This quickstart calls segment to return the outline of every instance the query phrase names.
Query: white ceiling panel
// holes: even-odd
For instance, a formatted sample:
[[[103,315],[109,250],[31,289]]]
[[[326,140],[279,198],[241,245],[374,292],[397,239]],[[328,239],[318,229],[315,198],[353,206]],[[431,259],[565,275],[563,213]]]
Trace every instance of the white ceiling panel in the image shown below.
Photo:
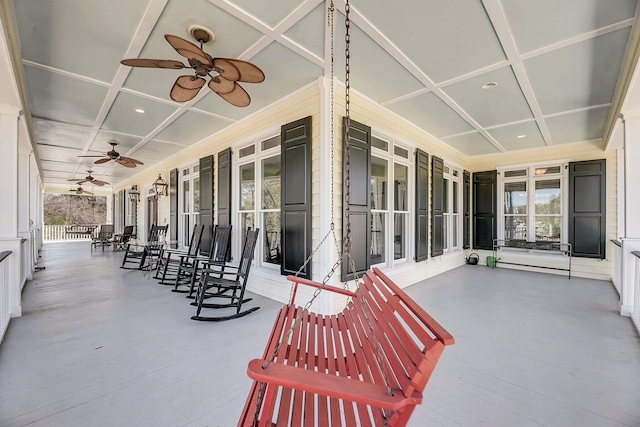
[[[443,88],[444,92],[450,97],[482,126],[486,127],[528,119],[533,117],[528,104],[510,67],[505,67],[494,71],[477,76]],[[498,83],[495,87],[488,89],[483,89],[482,85],[489,82]]]
[[[177,108],[145,98],[121,92],[118,95],[103,125],[103,129],[121,132],[133,135],[138,135],[143,136],[147,135],[156,128],[171,114],[175,112]],[[140,114],[133,111],[137,108],[141,108],[145,110],[145,114]]]
[[[14,3],[22,45],[23,57],[28,60],[63,70],[108,82],[112,80],[118,67],[118,61],[126,50],[147,6],[148,1],[113,0],[96,2],[89,2],[85,0],[58,0],[54,2],[31,0],[22,0]]]
[[[473,132],[444,139],[448,144],[462,152],[474,156],[480,155],[495,154],[500,151],[481,134],[477,132]]]
[[[469,124],[458,115],[446,104],[438,97],[432,93],[427,93],[412,97],[396,103],[389,105],[389,109],[406,118],[417,126],[428,129],[430,133],[437,137],[441,137],[465,132],[474,129]]]
[[[559,144],[597,140],[602,138],[606,121],[608,116],[609,108],[598,108],[549,118],[547,118],[546,122],[552,137],[554,144]]]
[[[176,153],[177,150],[182,150],[184,147],[158,140],[151,140],[143,146],[135,151],[132,155],[134,158],[145,161],[160,161],[165,159]]]
[[[109,143],[109,141],[113,141],[117,142],[115,150],[124,156],[139,143],[141,139],[133,136],[120,134],[116,134],[106,131],[100,131],[89,148],[91,152],[86,154],[105,153],[113,148]]]
[[[40,144],[38,146],[38,150],[40,154],[40,159],[43,160],[61,161],[71,163],[77,163],[78,157],[76,156],[82,155],[82,150],[80,150],[55,146],[51,146]]]
[[[30,66],[25,66],[25,72],[28,96],[31,112],[34,117],[44,118],[56,121],[86,125],[93,125],[99,112],[107,92],[107,88],[96,85]]]
[[[554,51],[526,60],[524,64],[530,81],[543,114],[550,114],[593,106],[611,103],[617,81],[624,52],[618,46],[624,46],[629,36],[629,29],[625,28],[611,33]]]
[[[545,146],[544,139],[541,134],[538,126],[535,121],[529,121],[501,127],[489,129],[488,132],[500,145],[508,151],[514,151],[526,149],[541,148]]]
[[[226,121],[202,114],[188,111],[179,117],[161,132],[156,135],[158,139],[178,142],[182,144],[189,145],[193,144],[222,129],[229,123]]]
[[[273,28],[289,14],[289,13],[300,5],[304,3],[304,0],[279,0],[275,2],[248,0],[232,0],[229,2],[236,5],[261,21]]]
[[[355,25],[350,25],[350,80],[351,86],[371,98],[379,102],[383,102],[423,89],[424,85],[403,67],[387,52],[376,43],[366,34]],[[343,26],[338,26],[336,30],[335,57],[335,75],[344,82],[345,79],[345,57],[343,53],[345,46],[345,30]]]
[[[511,0],[501,0],[503,7],[520,53],[525,53],[558,42],[611,25],[624,20],[633,18],[635,13],[636,0],[615,0],[615,5],[609,0],[539,0],[533,1]]]
[[[41,163],[46,177],[47,171],[58,171],[58,172],[62,171],[70,173],[74,172],[76,165],[75,163],[69,163],[62,161],[58,161],[42,160]]]
[[[36,118],[34,121],[34,126],[39,144],[65,147],[72,148],[78,148],[81,144],[86,143],[93,134],[92,130],[88,128],[75,125]]]
[[[383,34],[387,37],[435,82],[441,82],[504,60],[505,56],[481,2],[465,0],[420,0],[392,4],[388,1],[376,0],[353,0],[353,6],[361,13]]]
[[[325,24],[326,12],[324,3],[321,3],[318,7],[301,19],[284,34],[286,36],[320,58],[324,57],[324,41],[326,26]]]

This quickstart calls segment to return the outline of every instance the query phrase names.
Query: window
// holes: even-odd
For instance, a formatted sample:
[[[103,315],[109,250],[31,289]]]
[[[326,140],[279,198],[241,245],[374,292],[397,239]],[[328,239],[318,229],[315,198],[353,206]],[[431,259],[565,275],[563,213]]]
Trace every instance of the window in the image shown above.
[[[462,225],[460,211],[462,193],[460,189],[462,186],[461,179],[462,175],[461,170],[455,169],[450,165],[445,164],[443,175],[443,209],[444,223],[443,252],[448,252],[459,249],[461,245],[460,241],[462,234],[460,230]]]
[[[557,164],[550,164],[504,169],[500,171],[499,186],[499,195],[502,199],[500,204],[502,209],[500,213],[499,238],[512,240],[535,241],[542,241],[558,243],[566,243],[566,220],[562,213],[566,211],[565,204],[565,185],[566,181],[565,168]]]
[[[238,179],[239,193],[238,210],[239,226],[242,236],[247,228],[260,228],[261,234],[257,247],[256,259],[261,260],[261,265],[272,266],[281,265],[281,252],[280,248],[281,238],[281,205],[280,201],[281,191],[281,177],[280,134],[258,140],[239,149]]]
[[[371,236],[370,259],[371,265],[380,264],[390,265],[394,262],[407,260],[409,240],[409,190],[408,186],[410,173],[409,150],[392,141],[386,141],[378,137],[372,137],[371,176]]]
[[[199,165],[197,164],[182,169],[180,173],[180,188],[178,192],[179,202],[178,200],[180,217],[179,228],[180,232],[179,239],[183,248],[185,248],[189,245],[192,230],[195,225],[199,223],[198,217],[200,209],[200,203]]]

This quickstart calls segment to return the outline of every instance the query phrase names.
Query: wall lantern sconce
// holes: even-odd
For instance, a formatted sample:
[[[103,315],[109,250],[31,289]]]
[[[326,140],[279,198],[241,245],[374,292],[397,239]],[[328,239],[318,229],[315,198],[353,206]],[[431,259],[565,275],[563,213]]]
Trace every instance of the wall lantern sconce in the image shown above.
[[[168,184],[166,180],[162,177],[162,173],[159,173],[157,178],[152,184],[156,195],[159,197],[163,197],[168,195]]]
[[[133,202],[140,202],[140,193],[138,190],[137,184],[136,186],[134,183],[128,193],[130,201]]]

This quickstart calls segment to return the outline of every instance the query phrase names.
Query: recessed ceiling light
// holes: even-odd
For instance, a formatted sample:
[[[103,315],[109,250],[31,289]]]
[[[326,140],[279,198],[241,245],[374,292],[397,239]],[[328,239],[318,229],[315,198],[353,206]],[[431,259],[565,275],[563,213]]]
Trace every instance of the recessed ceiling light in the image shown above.
[[[482,85],[483,90],[484,89],[492,89],[496,87],[497,85],[497,83],[495,82],[488,82]]]
[[[518,137],[516,138],[521,139],[525,138],[528,136],[525,134],[521,134],[516,136]]]
[[[134,110],[136,113],[143,114],[145,113],[145,110],[141,108],[135,108]]]

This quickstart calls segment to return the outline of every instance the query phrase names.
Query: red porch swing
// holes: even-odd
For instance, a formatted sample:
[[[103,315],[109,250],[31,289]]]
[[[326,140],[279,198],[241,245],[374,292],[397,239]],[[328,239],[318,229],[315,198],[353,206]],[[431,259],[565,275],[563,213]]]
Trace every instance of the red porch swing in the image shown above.
[[[293,287],[290,302],[279,311],[262,357],[249,362],[247,373],[254,380],[237,426],[405,426],[417,404],[422,403],[422,392],[445,346],[455,343],[453,337],[382,272],[376,268],[370,269],[358,280],[354,261],[351,257],[351,230],[347,203],[345,212],[346,230],[342,255],[321,283],[294,276],[288,277]],[[308,310],[322,289],[348,297],[347,305],[341,313],[334,315],[322,315]],[[346,60],[345,199],[349,198],[349,149],[350,145],[349,126],[349,0],[345,4],[346,26]],[[358,282],[355,292],[326,284],[345,258]],[[316,288],[312,297],[303,308],[294,304],[299,284]],[[330,230],[300,268],[300,273],[331,233],[338,248],[333,219],[333,189]],[[333,10],[333,1],[329,9],[332,45],[331,124],[333,133]],[[333,153],[335,143],[331,137],[331,149]],[[333,162],[330,176],[333,184]]]

